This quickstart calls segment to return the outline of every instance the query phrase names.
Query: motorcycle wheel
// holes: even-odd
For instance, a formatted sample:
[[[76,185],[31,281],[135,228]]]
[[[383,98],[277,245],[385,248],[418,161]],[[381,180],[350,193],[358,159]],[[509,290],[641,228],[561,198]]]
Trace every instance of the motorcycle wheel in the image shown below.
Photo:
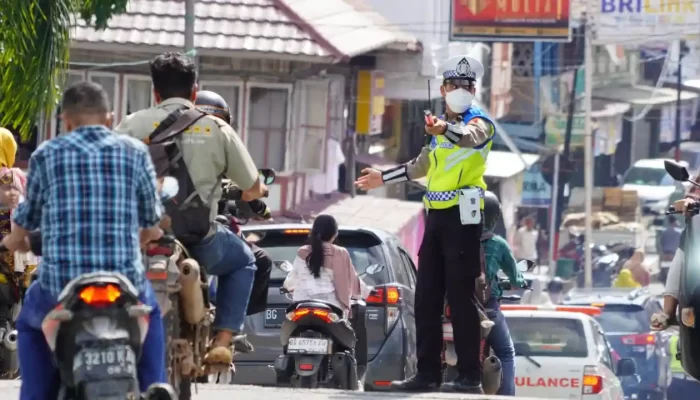
[[[299,387],[301,388],[314,389],[318,388],[318,376],[316,373],[316,375],[304,377],[299,377]]]

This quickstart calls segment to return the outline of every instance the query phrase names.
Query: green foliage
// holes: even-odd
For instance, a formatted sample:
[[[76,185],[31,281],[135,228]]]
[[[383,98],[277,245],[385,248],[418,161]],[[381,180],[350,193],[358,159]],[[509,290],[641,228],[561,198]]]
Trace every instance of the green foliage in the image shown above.
[[[28,136],[35,121],[42,111],[50,113],[60,96],[60,91],[69,56],[71,26],[75,25],[75,15],[80,16],[88,24],[103,30],[112,16],[126,11],[127,0],[0,0],[0,126],[16,126],[24,139]]]

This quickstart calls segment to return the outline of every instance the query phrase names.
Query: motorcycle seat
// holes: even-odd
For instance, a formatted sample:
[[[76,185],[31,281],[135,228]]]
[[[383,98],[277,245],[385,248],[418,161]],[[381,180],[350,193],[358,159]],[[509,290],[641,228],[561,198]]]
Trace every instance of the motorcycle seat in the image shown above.
[[[290,312],[302,307],[308,308],[312,308],[329,310],[341,317],[343,316],[343,310],[335,305],[331,303],[319,300],[307,300],[295,302],[288,306],[286,312]]]

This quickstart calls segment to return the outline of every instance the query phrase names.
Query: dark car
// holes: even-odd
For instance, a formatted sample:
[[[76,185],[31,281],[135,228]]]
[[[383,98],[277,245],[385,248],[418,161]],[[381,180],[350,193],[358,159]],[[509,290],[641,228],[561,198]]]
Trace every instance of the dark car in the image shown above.
[[[665,392],[671,382],[668,347],[669,334],[665,332],[654,332],[649,329],[652,314],[663,311],[658,297],[653,295],[646,289],[619,289],[615,288],[603,289],[596,288],[592,290],[573,290],[564,304],[571,305],[590,305],[600,307],[603,312],[595,318],[601,325],[609,342],[620,357],[633,359],[637,367],[638,379],[626,378],[621,381],[626,396],[637,395],[638,400],[665,400]]]
[[[367,329],[369,365],[365,380],[365,390],[377,390],[388,389],[390,382],[412,376],[415,372],[416,361],[415,357],[416,339],[414,304],[416,269],[409,255],[400,245],[394,236],[380,230],[340,226],[336,244],[348,250],[358,274],[362,274],[369,265],[378,264],[386,266],[381,272],[363,277],[368,285],[375,286],[383,285],[388,296],[370,297],[367,301],[366,324]],[[280,326],[286,317],[285,308],[292,302],[279,291],[287,274],[280,269],[273,268],[269,290],[267,311],[247,317],[244,330],[255,350],[247,354],[237,354],[235,358],[236,372],[234,384],[275,385],[276,376],[272,366],[275,359],[283,353],[280,341]],[[298,249],[307,242],[310,225],[290,224],[242,227],[245,233],[254,232],[260,239],[257,244],[268,252],[273,261],[294,261]]]

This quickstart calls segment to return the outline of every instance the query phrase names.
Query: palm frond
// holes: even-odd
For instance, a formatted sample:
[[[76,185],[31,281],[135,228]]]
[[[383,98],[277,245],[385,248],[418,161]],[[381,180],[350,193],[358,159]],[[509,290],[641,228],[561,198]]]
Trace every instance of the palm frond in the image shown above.
[[[0,0],[0,78],[0,126],[8,126],[17,127],[24,140],[28,137],[38,116],[44,111],[48,116],[59,98],[69,57],[71,28],[76,14],[91,24],[94,16],[96,28],[104,29],[110,17],[126,10],[127,0]]]

